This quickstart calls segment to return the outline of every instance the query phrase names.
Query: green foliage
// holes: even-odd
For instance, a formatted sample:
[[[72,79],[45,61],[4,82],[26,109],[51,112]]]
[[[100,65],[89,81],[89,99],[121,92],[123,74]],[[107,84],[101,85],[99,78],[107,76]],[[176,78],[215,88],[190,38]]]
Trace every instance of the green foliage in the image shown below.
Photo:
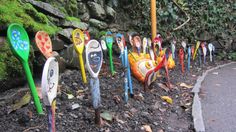
[[[228,59],[236,61],[236,52],[233,52],[231,53],[228,54]]]
[[[28,31],[36,32],[40,30],[43,30],[49,33],[50,34],[55,34],[58,30],[57,26],[51,25],[50,26],[50,22],[46,16],[46,15],[43,14],[38,12],[31,4],[22,4],[20,3],[16,0],[2,0],[1,3],[2,3],[0,6],[0,24],[3,25],[7,25],[11,23],[20,23],[24,25],[24,26],[27,30]]]
[[[65,6],[66,11],[67,9],[67,14],[71,16],[78,16],[77,0],[70,0],[70,2],[69,0]]]
[[[106,31],[101,31],[97,33],[95,37],[96,38],[101,38],[101,37],[106,35]]]
[[[180,37],[188,38],[192,43],[196,38],[196,34],[202,31],[206,31],[208,32],[217,38],[226,36],[227,37],[231,37],[236,35],[236,30],[235,32],[236,24],[236,14],[235,10],[236,6],[234,0],[190,0],[192,1],[184,0],[163,0],[161,1],[157,1],[157,26],[158,32],[160,32],[165,38],[167,33],[171,32],[174,37],[182,39]],[[151,24],[150,15],[150,0],[132,0],[132,8],[130,12],[133,19],[141,19],[141,23],[137,25],[137,29],[146,31],[150,31]],[[187,17],[185,13],[189,15],[191,19],[188,23],[178,30],[174,31],[172,30],[177,27],[186,21]]]

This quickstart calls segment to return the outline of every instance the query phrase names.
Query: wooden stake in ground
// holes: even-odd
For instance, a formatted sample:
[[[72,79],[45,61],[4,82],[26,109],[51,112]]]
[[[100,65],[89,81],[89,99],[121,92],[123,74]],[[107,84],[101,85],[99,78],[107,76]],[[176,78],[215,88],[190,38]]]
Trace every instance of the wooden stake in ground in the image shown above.
[[[86,51],[85,49],[86,57],[86,65],[89,72],[91,76],[90,83],[92,98],[93,108],[94,106],[95,112],[95,122],[97,125],[101,125],[100,116],[100,107],[101,103],[100,90],[100,86],[98,76],[99,73],[101,68],[103,59],[103,55],[101,46],[98,41],[94,40],[90,40],[86,46]]]
[[[157,20],[156,15],[156,0],[151,0],[151,23],[152,35],[152,39],[153,41],[156,36],[157,34],[156,18]]]
[[[46,106],[46,108],[48,112],[48,131],[51,132],[55,132],[55,117],[56,101],[55,99],[57,95],[57,89],[59,77],[59,67],[58,62],[55,57],[51,57],[49,58],[48,58],[44,66],[42,78],[42,84],[41,82],[42,91],[43,101]]]

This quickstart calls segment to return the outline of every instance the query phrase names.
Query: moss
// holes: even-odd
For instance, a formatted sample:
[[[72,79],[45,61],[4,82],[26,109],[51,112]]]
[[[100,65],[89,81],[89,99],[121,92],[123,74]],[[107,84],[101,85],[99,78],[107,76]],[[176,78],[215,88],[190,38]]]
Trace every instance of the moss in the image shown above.
[[[53,6],[57,8],[62,12],[65,14],[68,14],[66,15],[77,17],[78,15],[78,10],[79,10],[77,6],[77,0],[39,0],[37,1],[41,1],[49,3]]]
[[[106,35],[106,31],[100,31],[100,32],[96,34],[95,38],[101,38],[101,37]]]
[[[19,61],[12,53],[10,49],[9,44],[5,43],[1,48],[0,53],[1,51],[0,58],[0,81],[9,79],[10,78],[22,77],[24,72],[23,71],[22,67]]]
[[[0,81],[4,80],[8,80],[14,78],[20,78],[24,77],[24,73],[25,74],[22,66],[20,62],[13,54],[10,49],[8,42],[5,42],[1,48],[0,49],[1,54],[0,55]],[[33,47],[32,49],[32,46],[30,50],[29,63],[30,67],[33,74],[33,67],[32,63],[34,59]]]
[[[7,75],[6,71],[6,67],[5,63],[2,62],[2,60],[0,60],[0,80],[1,80],[5,79]],[[1,54],[0,56],[2,56]]]
[[[67,16],[66,19],[66,20],[70,21],[74,21],[80,23],[80,19],[75,17],[71,17]]]
[[[30,31],[36,32],[40,30],[43,30],[49,33],[50,34],[54,34],[59,30],[56,26],[52,25],[50,25],[50,22],[46,16],[46,15],[43,14],[38,12],[31,4],[21,4],[16,0],[2,0],[1,3],[2,3],[0,6],[0,25],[7,25],[11,23],[22,23],[27,30]]]

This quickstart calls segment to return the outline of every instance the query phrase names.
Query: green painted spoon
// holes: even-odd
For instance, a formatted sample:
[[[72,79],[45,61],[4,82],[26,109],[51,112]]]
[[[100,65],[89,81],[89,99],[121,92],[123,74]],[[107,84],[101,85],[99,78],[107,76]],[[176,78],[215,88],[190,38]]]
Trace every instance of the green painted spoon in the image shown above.
[[[25,71],[29,86],[32,94],[37,111],[39,114],[43,114],[42,106],[41,105],[38,95],[30,69],[28,63],[29,52],[30,48],[30,44],[29,39],[27,33],[24,28],[21,25],[14,23],[8,27],[7,34],[8,41],[10,42],[10,46],[13,53],[20,61],[22,64]]]

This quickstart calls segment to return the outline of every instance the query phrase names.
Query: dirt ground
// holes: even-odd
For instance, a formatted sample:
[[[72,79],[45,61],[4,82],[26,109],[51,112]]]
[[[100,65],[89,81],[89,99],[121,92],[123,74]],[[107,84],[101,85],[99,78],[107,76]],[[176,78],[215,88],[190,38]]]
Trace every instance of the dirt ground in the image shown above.
[[[94,110],[92,106],[91,96],[89,86],[88,84],[83,84],[80,71],[75,69],[68,69],[63,73],[61,75],[57,99],[56,120],[56,130],[60,132],[93,132],[97,131],[102,132],[121,132],[130,131],[139,132],[145,131],[145,125],[150,126],[153,132],[193,132],[193,124],[191,112],[191,108],[193,96],[191,92],[192,88],[185,88],[180,86],[181,83],[185,83],[193,86],[196,81],[198,76],[205,70],[220,64],[225,63],[225,61],[216,61],[216,63],[208,63],[199,67],[197,62],[193,63],[190,72],[181,73],[181,68],[179,63],[177,60],[175,69],[169,71],[172,88],[168,89],[165,85],[165,77],[163,76],[158,79],[150,86],[148,91],[144,92],[143,85],[134,78],[132,78],[133,84],[134,97],[129,99],[126,105],[124,101],[123,78],[123,70],[119,59],[115,58],[114,62],[116,71],[117,73],[112,77],[109,70],[108,64],[103,64],[102,70],[99,77],[100,79],[101,99],[102,99],[101,113],[107,113],[113,117],[111,121],[102,119],[102,126],[95,125],[94,120]],[[45,115],[41,116],[37,115],[32,99],[30,103],[15,111],[8,114],[11,105],[21,98],[25,93],[29,91],[27,87],[12,89],[0,94],[0,130],[6,132],[25,131],[40,132],[47,131],[47,116],[45,107],[44,106]],[[170,96],[173,100],[173,104],[169,104],[161,99],[160,96]],[[72,104],[79,104],[78,109],[72,109]],[[72,94],[75,97],[71,99],[68,98],[68,94]],[[163,70],[160,74],[164,75]],[[89,79],[88,72],[87,74],[87,79]]]

